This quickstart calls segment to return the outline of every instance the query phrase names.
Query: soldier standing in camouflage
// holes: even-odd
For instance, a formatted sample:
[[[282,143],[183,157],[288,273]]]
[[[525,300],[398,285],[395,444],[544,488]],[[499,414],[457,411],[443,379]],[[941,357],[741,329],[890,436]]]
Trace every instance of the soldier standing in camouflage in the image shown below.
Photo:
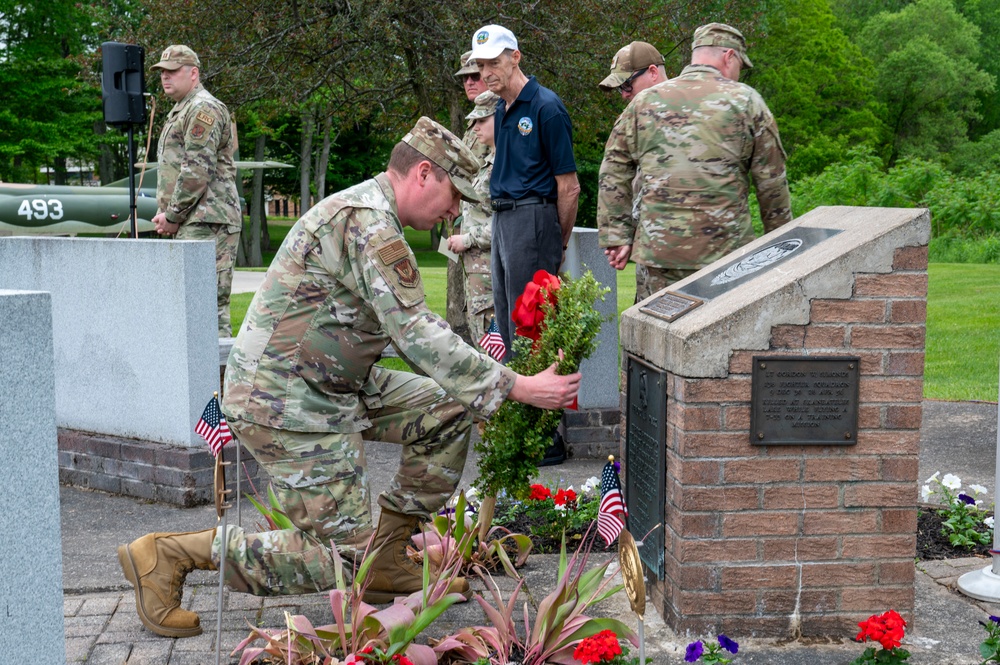
[[[460,58],[461,67],[454,75],[460,79],[468,101],[475,103],[476,98],[488,89],[483,81],[475,61],[471,59],[472,51],[467,51]],[[470,127],[463,136],[463,143],[471,149],[481,161],[487,154],[492,153],[492,148],[484,145],[479,141],[477,133]]]
[[[506,398],[548,409],[568,407],[579,389],[580,375],[556,376],[555,365],[534,376],[521,376],[462,342],[426,305],[421,277],[402,230],[406,226],[427,231],[443,218],[456,217],[460,199],[478,200],[472,183],[480,164],[458,138],[429,118],[422,118],[392,151],[387,172],[320,201],[294,225],[278,252],[252,302],[229,359],[222,407],[235,434],[267,471],[284,510],[297,528],[250,534],[237,527],[228,528],[226,582],[234,590],[261,595],[304,594],[335,587],[333,547],[349,562],[359,556],[370,539],[374,558],[366,580],[365,601],[383,603],[422,589],[422,569],[407,558],[406,545],[419,520],[440,511],[456,488],[464,468],[473,416],[489,417]],[[216,569],[220,544],[215,528],[198,533],[151,533],[117,549],[124,573],[135,588],[137,610],[145,627],[172,638],[200,634],[199,616],[180,607],[181,587],[191,568]],[[389,441],[402,445],[401,464],[390,486],[377,497],[382,510],[373,537],[363,440]],[[386,369],[375,364],[390,341],[428,376]],[[468,582],[460,577],[449,582],[452,591],[467,592]]]
[[[608,140],[599,176],[598,219],[600,242],[612,267],[623,270],[630,257],[636,262],[636,303],[754,239],[748,202],[750,177],[755,187],[765,231],[771,231],[791,220],[790,201],[785,169],[785,157],[774,118],[757,91],[737,81],[742,67],[751,68],[742,33],[728,25],[713,22],[694,31],[692,62],[679,76],[636,95],[617,121]],[[638,219],[633,221],[633,180],[638,168],[642,173]]]
[[[200,83],[200,60],[193,50],[183,45],[172,45],[163,51],[161,58],[151,69],[160,71],[160,78],[165,94],[176,102],[165,123],[158,144],[157,214],[152,221],[158,233],[184,240],[212,240],[216,246],[217,297],[219,337],[231,337],[229,304],[233,272],[242,225],[242,215],[236,186],[234,156],[237,149],[236,127],[226,106],[207,91]]]
[[[489,198],[490,177],[493,163],[494,129],[493,117],[500,97],[489,90],[476,97],[476,108],[466,116],[470,123],[470,133],[475,133],[479,140],[478,144],[488,148],[488,152],[482,157],[483,165],[472,184],[483,200],[477,203],[462,202],[461,233],[448,237],[448,249],[461,255],[465,274],[466,318],[472,340],[478,343],[485,333],[494,315],[491,267],[492,211]]]

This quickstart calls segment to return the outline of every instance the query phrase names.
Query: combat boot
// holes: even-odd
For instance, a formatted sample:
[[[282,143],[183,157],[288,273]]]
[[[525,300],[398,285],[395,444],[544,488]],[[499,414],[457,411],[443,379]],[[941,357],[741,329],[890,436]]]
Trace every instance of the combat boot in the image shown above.
[[[214,529],[184,533],[151,533],[132,542],[118,547],[118,557],[125,577],[134,586],[137,612],[144,626],[153,632],[166,637],[191,637],[202,633],[199,616],[180,607],[184,582],[188,573],[194,569],[217,570],[210,556],[215,533]]]
[[[407,596],[423,589],[422,567],[414,563],[406,554],[407,543],[418,523],[419,517],[397,513],[383,507],[371,549],[375,558],[368,571],[363,599],[367,603],[391,603],[397,597]],[[457,577],[450,585],[447,591],[467,595],[469,586],[465,578]]]

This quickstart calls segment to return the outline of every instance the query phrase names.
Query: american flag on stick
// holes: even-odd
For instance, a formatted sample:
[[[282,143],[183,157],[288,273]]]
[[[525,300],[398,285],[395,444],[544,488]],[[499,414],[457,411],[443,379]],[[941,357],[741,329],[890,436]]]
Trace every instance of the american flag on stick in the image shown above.
[[[233,439],[227,421],[222,413],[216,393],[206,407],[195,428],[195,432],[205,439],[214,455],[217,456],[224,445]]]
[[[478,342],[481,348],[496,361],[500,362],[507,351],[494,316],[491,320],[489,328],[482,338]]]
[[[613,456],[609,456],[609,460],[603,469],[601,483],[602,498],[600,503],[597,520],[597,530],[609,547],[618,537],[624,527],[624,517],[628,514]]]

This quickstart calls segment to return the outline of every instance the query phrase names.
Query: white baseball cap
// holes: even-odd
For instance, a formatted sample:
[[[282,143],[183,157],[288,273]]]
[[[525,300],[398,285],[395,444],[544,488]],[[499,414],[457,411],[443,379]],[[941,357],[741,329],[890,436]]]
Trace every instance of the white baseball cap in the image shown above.
[[[518,50],[518,43],[513,33],[508,29],[498,25],[488,25],[481,28],[474,33],[472,39],[472,51],[471,60],[488,60],[498,57],[505,49]]]

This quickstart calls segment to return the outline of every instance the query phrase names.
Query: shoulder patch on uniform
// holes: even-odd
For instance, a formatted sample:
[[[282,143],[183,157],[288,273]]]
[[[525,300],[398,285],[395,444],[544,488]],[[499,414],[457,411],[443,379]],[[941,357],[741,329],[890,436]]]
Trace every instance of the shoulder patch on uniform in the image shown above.
[[[396,262],[392,265],[393,269],[399,278],[400,284],[406,287],[412,288],[416,286],[419,281],[419,273],[408,256]]]
[[[215,118],[209,114],[202,111],[199,111],[196,115],[195,119],[201,122],[210,127],[214,124]]]
[[[409,252],[405,242],[401,239],[397,239],[379,248],[377,252],[381,261],[386,265],[394,265],[401,259],[409,257]]]
[[[203,138],[206,130],[205,126],[201,124],[194,124],[189,133],[192,138],[197,140]]]

